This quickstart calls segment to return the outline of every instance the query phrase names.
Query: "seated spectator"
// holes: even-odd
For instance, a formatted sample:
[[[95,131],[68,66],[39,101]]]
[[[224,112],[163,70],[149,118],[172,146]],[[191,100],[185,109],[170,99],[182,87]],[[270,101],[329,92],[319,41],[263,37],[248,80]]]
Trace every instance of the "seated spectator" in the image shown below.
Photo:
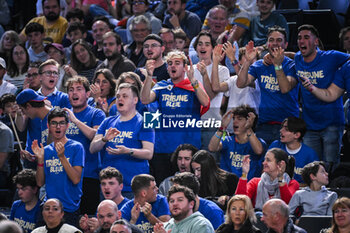
[[[42,213],[44,221],[45,221],[45,226],[40,227],[33,230],[32,233],[44,233],[55,232],[76,233],[82,233],[82,231],[81,231],[75,227],[64,222],[63,216],[64,216],[63,206],[61,201],[55,198],[51,198],[46,201],[43,207]]]
[[[3,220],[5,221],[0,221],[0,232],[9,233],[23,233],[23,231],[21,227],[20,228],[19,224],[13,221],[7,220]]]
[[[109,167],[102,169],[99,174],[99,178],[101,186],[101,190],[103,195],[106,200],[111,200],[115,202],[118,206],[118,209],[121,209],[124,205],[125,203],[129,201],[130,200],[122,195],[123,185],[123,175],[115,168],[109,166]]]
[[[9,31],[5,31],[5,33],[1,36],[0,43],[0,57],[1,57],[7,62],[8,62],[11,55],[11,49],[16,45],[21,43],[18,33],[12,30],[7,30]]]
[[[180,144],[176,149],[172,155],[171,158],[172,167],[177,169],[175,175],[179,173],[186,172],[191,172],[191,161],[193,156],[198,150],[196,147],[190,144]],[[162,182],[159,186],[159,193],[165,196],[169,195],[168,194],[168,191],[173,184],[171,180],[175,176],[170,176],[165,179]]]
[[[244,195],[234,195],[229,201],[227,205],[225,221],[216,231],[216,233],[229,233],[233,232],[238,233],[244,233],[248,232],[253,233],[262,233],[259,229],[252,225],[252,224],[256,222],[256,218],[253,206],[248,196]]]
[[[207,151],[203,150],[200,150],[194,154],[191,163],[192,169],[195,175],[200,182],[199,196],[204,197],[219,197],[224,195],[231,196],[233,195],[238,183],[238,178],[235,174],[227,172],[217,167],[214,157]]]
[[[221,128],[218,129],[212,137],[208,146],[210,151],[221,151],[220,168],[226,171],[231,172],[240,177],[242,174],[242,163],[244,155],[250,155],[252,169],[250,169],[248,176],[248,181],[254,177],[260,177],[261,173],[261,162],[264,158],[263,154],[266,149],[266,143],[255,135],[254,131],[257,121],[257,115],[254,109],[245,104],[238,107],[228,111],[224,116],[221,122]],[[225,135],[229,123],[233,118],[233,135],[231,136]]]
[[[130,224],[125,220],[121,219],[120,219],[116,221],[112,224],[111,229],[110,233],[111,232],[113,233],[117,232],[132,233],[132,228]]]
[[[224,213],[222,209],[216,204],[212,201],[199,197],[198,194],[200,187],[199,182],[197,178],[193,173],[187,172],[183,172],[175,175],[171,180],[173,183],[173,187],[180,186],[178,185],[184,186],[192,190],[195,196],[195,204],[193,208],[193,212],[200,212],[205,218],[209,220],[215,230],[224,222]],[[171,187],[168,194],[168,199],[170,194]],[[170,203],[170,198],[169,201]]]
[[[67,37],[71,42],[72,44],[76,41],[80,39],[85,40],[87,35],[87,30],[84,24],[79,22],[70,23],[67,29]],[[69,64],[71,59],[72,45],[68,47],[67,47],[64,49],[67,62]]]
[[[39,72],[39,68],[41,64],[41,62],[33,62],[29,64],[29,68],[28,69],[26,78],[24,82],[23,89],[31,89],[35,91],[38,91],[41,87],[41,82]]]
[[[127,31],[127,38],[128,44],[133,42],[135,40],[132,35],[131,25],[134,18],[141,15],[145,16],[148,20],[150,25],[150,30],[149,34],[153,33],[154,34],[158,34],[158,33],[162,27],[162,22],[150,12],[148,11],[149,9],[149,1],[147,0],[131,0],[130,2],[132,10],[133,15],[132,16],[128,18],[126,27]]]
[[[343,197],[338,199],[337,199],[332,208],[332,213],[333,218],[332,221],[332,225],[329,229],[325,229],[320,232],[321,233],[346,233],[350,231],[350,199],[347,197]]]
[[[204,233],[215,233],[212,224],[199,212],[194,210],[196,205],[195,195],[191,189],[180,185],[177,185],[172,187],[169,191],[168,199],[172,217],[163,227],[163,223],[157,223],[154,228],[154,232],[157,233],[171,232],[176,233],[184,232],[191,233],[195,233],[199,232]]]
[[[4,77],[7,71],[6,68],[6,64],[5,60],[1,57],[0,58],[0,97],[5,94],[8,93],[15,94],[17,91],[17,87],[11,83],[7,81],[3,80]]]
[[[66,67],[67,72],[67,76],[71,76],[78,75],[86,77],[89,81],[91,84],[95,73],[98,66],[98,65],[102,63],[96,58],[91,49],[91,45],[87,42],[82,39],[79,39],[73,43],[71,53],[71,61],[69,67]],[[62,81],[65,83],[65,80]]]
[[[236,191],[236,194],[244,194],[250,197],[255,208],[256,209],[262,209],[265,202],[272,198],[280,198],[288,204],[294,193],[299,189],[299,184],[296,180],[292,179],[294,170],[295,159],[287,154],[286,152],[278,148],[274,148],[267,151],[263,165],[263,173],[261,178],[253,178],[247,184],[247,177],[250,167],[250,162],[249,155],[245,156],[242,163],[242,176],[239,180]]]
[[[289,216],[290,211],[289,210],[288,206],[283,200],[277,199],[271,199],[266,202],[263,207],[262,212],[263,210],[263,215],[261,219],[265,224],[268,228],[268,230],[266,233],[284,232],[297,233],[307,233],[304,229],[297,227],[299,226],[294,225],[292,220]]]
[[[177,50],[185,52],[186,56],[188,53],[188,47],[187,43],[188,39],[185,32],[180,28],[177,28],[173,30],[175,41],[175,47]]]
[[[344,27],[340,32],[339,36],[340,48],[341,50],[347,52],[345,53],[350,53],[350,27]]]
[[[326,185],[328,185],[328,174],[324,165],[323,162],[316,161],[308,164],[302,169],[301,175],[303,179],[307,186],[305,189],[296,191],[289,203],[289,207],[292,214],[298,218],[302,215],[332,215],[332,207],[337,198],[337,193],[327,190]]]
[[[281,27],[286,30],[286,37],[288,41],[289,35],[289,30],[287,22],[283,15],[279,13],[272,11],[276,3],[276,0],[257,0],[256,4],[260,13],[261,14],[252,18],[247,36],[244,44],[251,40],[253,41],[255,46],[262,46],[266,44],[267,40],[268,33],[268,29],[276,25]]]
[[[319,158],[314,150],[303,143],[302,142],[303,137],[307,129],[304,120],[300,118],[294,117],[287,117],[283,122],[281,126],[280,135],[280,140],[277,140],[272,143],[269,148],[280,148],[285,151],[290,155],[294,157],[296,162],[294,170],[294,179],[300,183],[304,183],[301,175],[303,167],[307,164],[319,160]]]
[[[1,183],[0,187],[3,188],[7,188],[7,183],[9,171],[7,166],[5,165],[8,157],[9,153],[14,152],[14,136],[10,128],[0,121],[0,135],[2,140],[0,142],[0,179]]]
[[[158,190],[153,176],[146,174],[137,175],[132,179],[131,186],[134,196],[134,198],[125,204],[121,210],[122,217],[130,222],[130,223],[135,225],[146,233],[151,233],[153,230],[153,226],[157,223],[165,222],[170,220],[170,213],[169,209],[168,204],[165,197],[157,194]]]
[[[11,83],[17,87],[17,89],[22,89],[26,75],[29,65],[30,60],[29,59],[28,51],[27,50],[23,45],[19,44],[16,44],[11,50],[11,55],[8,62],[7,67],[7,72],[2,79]]]
[[[43,62],[47,60],[48,59],[48,55],[47,54],[44,50],[44,42],[43,42],[45,35],[44,31],[44,27],[40,24],[35,22],[28,24],[25,29],[25,33],[27,34],[29,47],[28,50],[29,58],[30,62],[34,62],[38,61]]]
[[[162,41],[161,45],[162,44],[164,44],[164,48],[163,55],[165,56],[171,51],[175,49],[176,49],[175,38],[174,31],[168,28],[164,28],[164,27],[159,31],[159,35]]]
[[[103,35],[109,31],[111,31],[110,25],[108,19],[104,17],[98,17],[93,21],[92,30],[92,34],[94,41],[92,49],[92,51],[98,59],[102,61],[106,58],[104,53],[103,50]]]
[[[15,176],[13,177],[13,181],[16,186],[18,193],[19,200],[15,201],[12,205],[11,209],[10,220],[17,222],[21,226],[25,233],[29,233],[33,231],[37,223],[40,210],[40,206],[41,202],[38,198],[39,189],[37,185],[35,175],[35,171],[30,169],[24,169]]]

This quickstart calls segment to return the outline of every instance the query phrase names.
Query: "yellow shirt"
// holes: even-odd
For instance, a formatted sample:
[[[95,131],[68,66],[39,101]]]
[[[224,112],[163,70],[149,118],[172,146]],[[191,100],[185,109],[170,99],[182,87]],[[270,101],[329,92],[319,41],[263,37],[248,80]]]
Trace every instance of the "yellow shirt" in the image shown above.
[[[65,33],[68,27],[68,23],[66,19],[61,16],[56,20],[54,24],[49,24],[46,19],[45,16],[39,16],[41,17],[36,17],[29,21],[27,25],[30,23],[35,22],[40,24],[44,26],[45,37],[48,37],[52,39],[54,43],[61,43]],[[24,28],[21,33],[21,34],[25,35],[25,28]]]

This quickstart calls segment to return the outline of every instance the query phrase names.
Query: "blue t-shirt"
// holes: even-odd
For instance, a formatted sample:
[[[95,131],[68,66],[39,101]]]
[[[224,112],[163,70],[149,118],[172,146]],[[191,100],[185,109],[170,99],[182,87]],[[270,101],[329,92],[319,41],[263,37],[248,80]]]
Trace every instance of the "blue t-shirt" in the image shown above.
[[[261,94],[261,99],[259,107],[259,116],[258,123],[278,122],[282,122],[286,118],[292,116],[298,117],[299,113],[298,100],[298,85],[288,92],[289,93],[282,94],[280,90],[275,70],[273,65],[265,66],[262,59],[252,64],[249,69],[248,73],[258,80],[259,85]],[[283,70],[286,76],[290,76],[296,79],[295,66],[294,61],[287,57],[285,57],[282,63]]]
[[[38,218],[39,213],[40,215],[40,201],[38,200],[37,204],[31,210],[27,211],[25,208],[25,203],[20,200],[16,200],[12,205],[11,210],[10,217],[9,219],[14,221],[18,223],[21,227],[23,229],[24,233],[28,233],[32,232],[35,228]]]
[[[225,220],[224,216],[224,212],[213,202],[212,201],[199,197],[200,202],[198,210],[204,217],[210,221],[213,226],[214,229],[217,229]]]
[[[147,112],[151,110],[148,110],[148,105],[146,105],[142,104],[141,100],[139,99],[136,105],[136,109],[141,115],[142,117],[144,114],[144,112]],[[114,116],[119,115],[116,104],[113,104],[110,109],[109,112],[109,116]]]
[[[262,164],[264,157],[263,153],[260,155],[255,154],[249,142],[242,144],[238,143],[235,139],[235,135],[231,135],[233,136],[225,137],[225,140],[221,139],[222,147],[221,153],[220,168],[227,171],[235,174],[240,178],[242,174],[242,163],[244,155],[250,155],[250,168],[248,175],[248,181],[254,177],[261,177]],[[259,138],[259,140],[262,144],[263,148],[266,149],[266,144],[263,139]]]
[[[164,215],[170,215],[170,212],[166,197],[165,197],[161,195],[157,194],[157,198],[155,202],[151,203],[152,207],[152,214],[157,218]],[[146,233],[152,233],[153,231],[153,227],[149,222],[142,212],[141,211],[139,217],[137,220],[135,224],[138,228],[143,230]],[[122,218],[127,220],[128,221],[132,220],[131,219],[131,211],[134,205],[134,199],[132,199],[126,203],[121,210],[122,216]]]
[[[131,200],[129,199],[125,197],[124,197],[123,201],[118,204],[118,209],[121,210],[124,205],[129,201]]]
[[[347,61],[335,74],[335,76],[333,82],[336,85],[340,88],[345,89],[347,93],[348,97],[349,96],[350,88],[350,78],[348,78],[348,76],[350,72],[350,61]],[[348,112],[348,122],[350,122],[350,115]],[[349,107],[350,109],[350,104]]]
[[[75,124],[71,122],[67,131],[66,132],[66,136],[69,138],[79,142],[83,145],[85,153],[85,160],[84,173],[83,177],[86,177],[98,179],[99,177],[99,169],[101,166],[101,161],[99,153],[91,154],[89,150],[90,144],[91,142]],[[105,118],[105,114],[102,110],[94,108],[88,105],[84,110],[78,113],[74,113],[77,119],[86,125],[92,128],[95,126],[99,126]]]
[[[317,50],[317,54],[314,60],[308,63],[304,61],[300,51],[296,53],[295,58],[297,77],[307,77],[313,85],[319,88],[326,89],[334,81],[334,75],[338,68],[342,65],[349,59],[349,55],[344,53],[332,50],[328,51]],[[303,109],[302,116],[307,125],[307,130],[322,130],[331,125],[344,125],[344,117],[342,99],[340,98],[334,102],[328,103],[321,101],[310,92],[304,88],[301,88],[302,103]]]
[[[195,92],[183,89],[184,88],[175,87],[170,79],[170,80],[158,82],[152,90],[156,93],[156,101],[158,104],[161,115],[159,119],[160,128],[156,128],[156,134],[155,153],[173,153],[178,145],[186,143],[191,144],[199,148],[201,147],[201,137],[200,128],[195,123],[200,120],[200,111],[201,105],[195,93]]]
[[[105,135],[109,128],[116,128],[121,132],[115,138],[106,143],[104,147],[100,152],[101,153],[102,167],[103,168],[110,166],[117,168],[123,175],[124,180],[123,182],[124,186],[123,191],[131,191],[131,180],[135,175],[142,174],[149,174],[149,164],[147,160],[141,159],[136,158],[127,154],[123,154],[117,155],[109,154],[106,150],[107,147],[111,147],[114,148],[118,145],[122,145],[129,148],[134,148],[138,149],[142,148],[142,141],[154,143],[154,131],[151,129],[145,129],[143,126],[143,118],[138,112],[131,120],[127,121],[121,121],[119,116],[112,116],[105,119],[101,124],[98,129],[97,134]]]
[[[58,106],[61,108],[71,108],[71,103],[70,105],[68,94],[65,93],[60,91],[57,91],[48,96],[47,99],[48,100],[52,103],[51,104],[53,107]]]
[[[64,211],[72,213],[79,209],[80,201],[82,194],[82,176],[79,183],[75,185],[69,178],[61,163],[54,146],[54,142],[45,147],[44,162],[45,183],[46,187],[46,199],[55,198],[60,200],[64,207]],[[65,145],[65,150],[64,154],[72,167],[77,166],[84,167],[84,156],[85,154],[83,146],[81,143],[70,139],[69,138]]]
[[[313,149],[302,143],[301,142],[301,147],[299,151],[295,154],[291,154],[288,152],[285,144],[278,140],[276,140],[270,145],[269,149],[274,148],[279,148],[287,152],[287,153],[295,158],[294,179],[298,181],[300,183],[304,183],[301,176],[301,172],[303,167],[309,163],[313,162],[314,161],[318,161],[319,159],[318,155],[316,153]]]
[[[47,119],[48,113],[44,118],[42,121],[40,118],[28,119],[27,128],[27,137],[26,150],[31,153],[34,154],[31,148],[33,140],[38,140],[39,145],[41,142],[45,147],[47,144],[48,130],[47,123],[48,125]]]

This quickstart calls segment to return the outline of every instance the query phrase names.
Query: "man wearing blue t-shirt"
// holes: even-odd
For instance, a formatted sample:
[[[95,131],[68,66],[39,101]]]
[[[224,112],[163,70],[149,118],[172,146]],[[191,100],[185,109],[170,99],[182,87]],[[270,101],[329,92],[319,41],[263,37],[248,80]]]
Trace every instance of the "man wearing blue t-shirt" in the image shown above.
[[[302,139],[306,132],[306,125],[303,119],[294,117],[287,117],[282,124],[280,132],[280,140],[276,140],[271,144],[269,149],[274,148],[280,148],[295,158],[294,179],[300,183],[304,183],[302,179],[301,174],[303,167],[307,164],[314,161],[318,161],[319,159],[316,153],[313,149],[302,143]]]
[[[132,224],[134,224],[146,233],[150,233],[153,231],[153,227],[156,223],[167,222],[170,218],[170,213],[167,201],[165,197],[161,195],[158,195],[158,188],[156,185],[154,177],[150,175],[146,174],[141,174],[134,177],[131,184],[134,196],[134,198],[125,204],[121,210],[122,217],[127,220]]]
[[[208,108],[210,101],[208,96],[200,83],[194,77],[194,70],[191,63],[190,69],[188,69],[187,62],[187,58],[183,52],[177,51],[172,51],[167,54],[166,59],[168,65],[167,69],[171,79],[158,82],[151,91],[152,81],[152,77],[154,69],[154,63],[146,62],[147,75],[141,93],[141,100],[143,104],[148,104],[152,102],[157,102],[159,111],[152,115],[159,120],[160,127],[156,131],[156,135],[155,152],[154,157],[151,162],[151,167],[152,173],[155,177],[158,184],[167,177],[172,175],[170,159],[171,154],[175,150],[177,146],[184,143],[188,143],[200,148],[201,144],[201,140],[200,127],[194,123],[200,121],[200,116],[203,111],[200,107]],[[184,77],[187,72],[187,78]],[[189,124],[191,121],[194,124]]]
[[[340,98],[333,102],[328,103],[318,99],[314,96],[313,92],[301,87],[302,106],[303,108],[302,117],[306,123],[307,129],[303,142],[315,150],[321,160],[325,161],[329,165],[327,169],[331,169],[332,165],[339,162],[339,154],[344,125],[344,115],[342,103],[342,99]],[[335,74],[339,67],[343,65],[349,58],[348,54],[343,53],[333,50],[325,51],[318,49],[319,43],[319,35],[317,29],[311,25],[303,25],[298,28],[298,46],[300,51],[295,54],[295,62],[296,72],[301,81],[308,79],[312,85],[318,88],[328,88],[334,80]],[[286,86],[290,85],[287,81]]]
[[[37,185],[35,175],[35,171],[28,169],[24,169],[12,178],[15,184],[18,191],[19,200],[14,202],[11,208],[10,220],[17,222],[22,228],[25,233],[29,233],[35,229],[36,224],[38,220],[38,216],[40,211],[40,202],[38,198],[38,193],[39,189]]]
[[[100,125],[94,138],[90,146],[90,152],[93,153],[100,151],[102,163],[102,169],[111,166],[116,168],[123,174],[124,180],[124,186],[123,195],[128,197],[132,196],[131,189],[131,179],[136,175],[145,173],[149,174],[149,166],[148,161],[153,157],[154,139],[154,131],[151,129],[145,129],[143,126],[143,117],[137,112],[136,107],[139,98],[139,92],[136,86],[128,83],[123,83],[118,88],[116,99],[116,104],[119,115],[106,118]]]
[[[46,199],[57,198],[62,202],[64,209],[66,223],[76,226],[78,226],[79,207],[82,194],[82,178],[85,155],[84,149],[82,144],[66,137],[66,131],[69,126],[67,113],[62,109],[56,107],[48,114],[48,122],[49,132],[52,136],[53,142],[44,148],[41,142],[39,147],[39,144],[37,140],[33,140],[32,149],[37,160],[37,165],[36,180],[39,187],[45,185],[46,189]]]
[[[79,142],[84,146],[85,156],[85,162],[83,178],[83,195],[81,200],[80,209],[81,213],[85,213],[89,215],[95,214],[100,198],[100,188],[98,176],[99,168],[101,162],[99,153],[89,153],[89,147],[91,142],[94,137],[98,127],[105,118],[105,114],[102,110],[88,106],[88,99],[90,95],[90,86],[89,82],[85,77],[79,76],[75,76],[67,81],[67,87],[70,104],[72,105],[72,110],[66,108],[64,109],[68,114],[70,122],[71,122],[65,136]]]
[[[257,137],[262,138],[268,146],[275,140],[279,140],[279,132],[282,121],[289,116],[299,116],[298,99],[297,77],[295,71],[295,66],[294,61],[284,55],[284,50],[288,44],[286,31],[280,27],[276,26],[269,29],[267,43],[269,54],[271,58],[272,64],[268,65],[263,64],[263,60],[259,60],[253,63],[256,56],[256,48],[253,48],[253,42],[249,42],[246,48],[246,52],[245,56],[248,63],[243,65],[241,71],[238,75],[237,83],[237,87],[243,88],[253,84],[257,78],[261,93],[261,99],[259,107],[259,119],[256,131]],[[286,82],[291,83],[288,89],[282,84]]]

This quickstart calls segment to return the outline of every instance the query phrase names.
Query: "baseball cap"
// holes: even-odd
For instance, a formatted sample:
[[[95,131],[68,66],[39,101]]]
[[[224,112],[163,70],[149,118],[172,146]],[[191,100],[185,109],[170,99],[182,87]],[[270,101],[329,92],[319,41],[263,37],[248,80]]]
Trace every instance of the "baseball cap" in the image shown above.
[[[61,52],[61,54],[64,54],[64,49],[62,45],[57,43],[49,43],[51,44],[47,44],[44,49],[47,54],[50,47],[53,47]]]
[[[6,68],[6,64],[5,60],[1,57],[0,58],[0,64],[5,70]]]
[[[17,104],[22,105],[30,101],[33,101],[40,102],[46,99],[46,97],[44,96],[40,96],[38,93],[31,89],[25,89],[17,95],[16,100]]]

